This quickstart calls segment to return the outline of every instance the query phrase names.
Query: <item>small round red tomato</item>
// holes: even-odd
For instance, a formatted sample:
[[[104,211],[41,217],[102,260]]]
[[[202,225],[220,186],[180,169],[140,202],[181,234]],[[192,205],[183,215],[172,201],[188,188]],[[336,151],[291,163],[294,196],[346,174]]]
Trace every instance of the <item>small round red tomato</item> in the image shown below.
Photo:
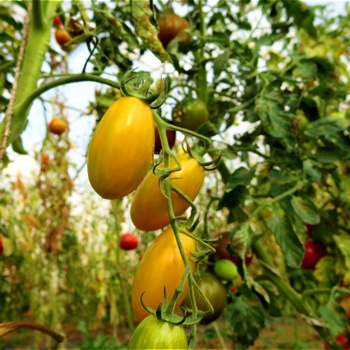
[[[64,29],[60,29],[58,27],[55,32],[55,38],[58,44],[63,48],[66,44],[72,40],[72,38],[68,32]]]
[[[70,269],[69,265],[66,265],[63,267],[64,271],[68,272]]]
[[[319,260],[326,255],[326,253],[322,246],[318,243],[314,241],[305,241],[304,244],[305,251],[301,266],[304,269],[314,269]]]
[[[150,231],[162,228],[170,223],[167,201],[159,187],[159,177],[150,171],[139,186],[132,201],[130,212],[132,221],[137,228],[141,230]],[[196,159],[191,157],[188,154],[184,153],[176,157],[182,166],[182,170],[171,173],[170,178],[173,184],[188,197],[193,201],[198,194],[203,183],[205,174],[203,169]],[[181,216],[188,208],[190,204],[173,191],[171,195],[174,212],[176,216]],[[169,165],[172,169],[178,166],[172,158]],[[160,168],[164,165],[159,165]]]
[[[168,322],[159,319],[154,315],[149,315],[139,324],[132,335],[127,348],[129,350],[133,349],[137,350],[144,349],[176,349],[187,350],[188,348],[187,336],[184,327],[180,325],[174,325]]]
[[[181,102],[176,105],[172,112],[172,117],[174,124],[180,127],[194,131],[196,130],[204,123],[209,120],[209,114],[205,104],[201,100],[189,98]]]
[[[215,263],[213,271],[217,277],[223,280],[228,280],[228,281],[236,279],[239,275],[237,268],[237,266],[231,261],[226,259],[223,259],[219,260]]]
[[[161,140],[160,139],[159,132],[157,128],[155,128],[155,140],[154,153],[158,154],[161,152],[162,148]],[[168,142],[170,148],[173,148],[176,138],[176,131],[174,130],[168,129],[166,132],[166,134]]]
[[[61,20],[60,16],[56,15],[53,19],[53,23],[57,26],[59,27],[63,26],[62,20]]]
[[[132,250],[137,248],[138,244],[138,238],[134,235],[130,233],[125,233],[120,236],[120,248],[124,250]]]
[[[209,301],[213,307],[214,313],[203,316],[200,322],[202,324],[208,324],[214,321],[220,317],[223,311],[227,304],[226,290],[222,282],[214,275],[206,272],[202,272],[198,277],[198,275],[194,276],[197,283],[203,293]],[[195,288],[195,295],[197,307],[200,310],[204,312],[210,310],[207,304]],[[182,304],[184,306],[188,308],[192,308],[189,294],[187,294]]]
[[[186,29],[189,28],[189,24],[187,20],[173,13],[168,13],[159,17],[157,21],[159,26],[159,30],[158,37],[162,43],[165,49],[170,41],[174,39],[178,35]],[[189,38],[184,38],[185,41],[188,41]]]
[[[48,126],[48,130],[52,133],[57,134],[55,135],[60,135],[66,131],[67,127],[67,123],[65,120],[58,118],[53,118],[50,122]]]
[[[47,163],[49,160],[49,156],[45,154],[43,154],[41,159],[42,161],[42,163]]]
[[[4,249],[3,248],[2,236],[0,234],[0,256],[2,254]]]
[[[165,287],[168,301],[174,296],[175,288],[179,285],[184,272],[185,268],[172,228],[168,228],[159,235],[146,250],[137,268],[134,278],[131,295],[132,306],[136,320],[139,322],[150,314],[143,308],[140,299],[142,294],[143,303],[147,306],[155,310],[163,300]],[[196,252],[196,241],[192,238],[184,234],[180,234],[181,239],[185,253],[189,261],[193,273],[197,264],[192,260],[193,256],[192,253]],[[188,283],[186,282],[184,290],[180,295],[177,301],[177,305],[181,304],[188,290]]]
[[[336,336],[336,341],[341,345],[344,350],[350,350],[350,343],[348,337],[345,335],[344,334]],[[326,350],[330,350],[329,344],[325,343],[325,348]]]
[[[153,158],[154,140],[154,122],[151,108],[145,102],[135,97],[125,96],[120,98],[108,109],[96,128],[89,147],[87,163],[89,181],[94,190],[102,197],[106,199],[115,199],[122,198],[135,190],[139,185],[149,170]]]

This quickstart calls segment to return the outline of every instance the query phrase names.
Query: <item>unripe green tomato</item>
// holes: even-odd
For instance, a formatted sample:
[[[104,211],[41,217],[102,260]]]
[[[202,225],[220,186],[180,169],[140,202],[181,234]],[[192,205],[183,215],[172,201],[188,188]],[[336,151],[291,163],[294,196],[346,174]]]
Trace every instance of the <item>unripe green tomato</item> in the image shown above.
[[[147,349],[188,349],[188,345],[186,333],[182,325],[175,325],[159,319],[154,315],[150,315],[143,320],[136,328],[128,344],[127,350],[136,349],[134,350]]]
[[[239,275],[237,268],[237,266],[231,261],[226,259],[222,259],[222,260],[217,261],[214,266],[214,271],[215,275],[221,279],[230,281],[236,279]]]

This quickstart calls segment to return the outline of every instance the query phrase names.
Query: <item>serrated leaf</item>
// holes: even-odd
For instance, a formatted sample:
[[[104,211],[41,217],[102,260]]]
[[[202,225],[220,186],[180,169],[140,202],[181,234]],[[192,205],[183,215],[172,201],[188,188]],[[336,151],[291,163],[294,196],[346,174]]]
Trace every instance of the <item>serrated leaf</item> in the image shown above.
[[[252,179],[254,175],[254,169],[249,170],[243,167],[241,167],[237,169],[230,175],[225,187],[227,192],[228,191],[229,191],[240,185],[245,186],[249,184]]]
[[[320,221],[317,208],[316,207],[312,201],[306,198],[299,197],[297,196],[293,196],[291,200],[291,203],[293,208],[295,212],[303,222],[314,225],[318,224]]]
[[[147,48],[158,58],[163,62],[172,62],[170,57],[159,40],[158,37],[158,31],[155,26],[151,22],[151,18],[153,18],[153,12],[150,7],[150,1],[143,1],[131,0],[131,7],[133,20],[137,33],[140,37]]]
[[[296,268],[300,267],[304,254],[304,247],[303,245],[294,231],[293,227],[288,217],[275,214],[272,218],[268,220],[267,225],[270,230],[275,234],[276,240],[282,251],[285,257],[286,263],[289,267]]]
[[[346,129],[350,127],[350,120],[345,119],[341,118],[322,118],[308,124],[305,130],[306,134],[312,137],[317,137],[321,136],[330,135]]]
[[[253,345],[255,340],[259,335],[259,329],[263,327],[265,323],[265,317],[261,310],[255,305],[248,304],[240,298],[236,298],[234,301],[227,306],[224,312],[224,319],[230,323],[233,334],[233,339],[242,344],[246,346]]]

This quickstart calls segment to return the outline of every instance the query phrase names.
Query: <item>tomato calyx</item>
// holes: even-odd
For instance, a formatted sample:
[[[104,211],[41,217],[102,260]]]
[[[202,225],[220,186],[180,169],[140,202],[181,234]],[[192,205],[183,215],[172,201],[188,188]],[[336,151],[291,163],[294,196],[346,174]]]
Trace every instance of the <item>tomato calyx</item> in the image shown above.
[[[156,109],[160,107],[164,102],[169,90],[170,82],[170,78],[159,79],[156,84],[156,92],[151,87],[154,81],[152,77],[148,76],[144,78],[144,73],[137,74],[134,68],[125,73],[121,81],[121,92],[123,96],[132,96],[137,98],[149,105],[152,109]],[[130,84],[131,80],[136,80],[136,83]]]

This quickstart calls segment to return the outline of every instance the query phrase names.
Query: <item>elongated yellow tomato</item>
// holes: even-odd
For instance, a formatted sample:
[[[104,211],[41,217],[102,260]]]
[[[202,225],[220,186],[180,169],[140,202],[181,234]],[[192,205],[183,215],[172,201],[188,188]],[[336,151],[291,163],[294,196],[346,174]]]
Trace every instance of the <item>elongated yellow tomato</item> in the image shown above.
[[[134,97],[120,97],[108,110],[96,128],[89,147],[87,164],[89,181],[96,192],[102,197],[108,199],[114,199],[121,198],[131,193],[139,185],[149,169],[153,157],[154,139],[154,123],[151,108],[145,103],[139,99]]]
[[[144,304],[154,309],[163,301],[164,291],[165,286],[168,299],[169,301],[174,294],[175,289],[179,284],[183,275],[185,268],[172,228],[169,228],[164,231],[153,241],[144,254],[136,271],[131,293],[132,307],[137,321],[140,322],[149,314],[143,307],[140,300],[141,295],[144,292],[142,300]],[[191,265],[192,273],[194,272],[196,263],[190,259],[193,257],[191,253],[196,251],[196,241],[192,238],[184,234],[180,234],[185,253]],[[186,281],[184,290],[180,295],[177,301],[177,305],[180,305],[188,292],[188,285]]]
[[[131,218],[135,226],[142,230],[149,231],[159,229],[169,224],[170,222],[168,210],[167,200],[159,188],[158,183],[160,178],[151,171],[146,176],[138,188],[133,199],[131,207]],[[204,170],[196,160],[187,154],[183,153],[178,156],[178,160],[182,166],[182,170],[172,173],[170,176],[174,185],[193,201],[196,197],[203,183],[204,177]],[[171,195],[174,212],[176,216],[182,215],[190,205],[185,200],[173,191]],[[177,166],[175,161],[172,158],[170,165],[173,169]]]

